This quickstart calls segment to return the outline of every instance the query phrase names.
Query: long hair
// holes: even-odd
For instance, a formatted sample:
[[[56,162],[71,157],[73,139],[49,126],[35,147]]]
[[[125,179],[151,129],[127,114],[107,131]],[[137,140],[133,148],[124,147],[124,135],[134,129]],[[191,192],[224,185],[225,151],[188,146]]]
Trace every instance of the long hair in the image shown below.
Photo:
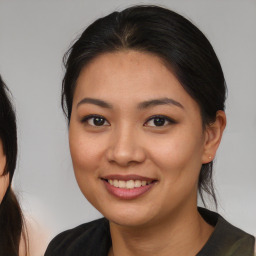
[[[27,254],[27,237],[26,239],[23,217],[21,209],[17,199],[14,193],[11,188],[11,184],[15,169],[16,165],[17,153],[17,136],[16,119],[14,110],[8,96],[8,89],[2,80],[0,75],[0,139],[2,142],[3,147],[3,151],[6,157],[6,164],[2,176],[9,174],[9,185],[2,201],[0,205],[0,256],[19,256],[19,248],[21,237],[25,242],[25,249]]]

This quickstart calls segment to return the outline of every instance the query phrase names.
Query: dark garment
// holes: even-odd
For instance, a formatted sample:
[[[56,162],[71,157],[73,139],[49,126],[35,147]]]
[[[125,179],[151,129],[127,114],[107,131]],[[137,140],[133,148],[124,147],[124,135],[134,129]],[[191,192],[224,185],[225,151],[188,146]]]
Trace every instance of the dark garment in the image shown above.
[[[45,256],[107,256],[109,250],[111,246],[111,240],[108,220],[103,218],[79,226],[73,229],[65,231],[54,238],[49,245],[45,254]],[[254,250],[255,238],[241,230],[233,226],[216,213],[199,207],[199,211],[203,218],[210,224],[215,227],[214,231],[205,245],[196,256],[253,256]]]

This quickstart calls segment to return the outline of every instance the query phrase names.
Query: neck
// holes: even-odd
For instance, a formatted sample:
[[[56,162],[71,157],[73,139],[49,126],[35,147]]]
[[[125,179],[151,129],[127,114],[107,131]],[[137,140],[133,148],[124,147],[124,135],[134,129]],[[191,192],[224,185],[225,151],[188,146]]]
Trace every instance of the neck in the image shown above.
[[[132,256],[149,256],[153,255],[164,256],[178,256],[189,255],[193,256],[197,254],[207,241],[213,231],[213,227],[206,223],[197,211],[197,206],[193,210],[184,209],[161,221],[149,225],[145,225],[142,227],[123,227],[110,221],[110,228],[112,240],[112,247],[109,253],[109,256]]]

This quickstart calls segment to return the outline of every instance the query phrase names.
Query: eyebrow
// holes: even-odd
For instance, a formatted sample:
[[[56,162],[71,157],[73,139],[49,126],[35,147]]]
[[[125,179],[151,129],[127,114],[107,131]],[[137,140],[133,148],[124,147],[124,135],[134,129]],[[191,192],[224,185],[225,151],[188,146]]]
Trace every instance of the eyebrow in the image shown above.
[[[89,98],[83,98],[77,105],[78,108],[81,104],[87,104],[85,103],[93,104],[99,106],[103,108],[112,108],[112,105],[104,101],[99,99]]]
[[[184,109],[184,107],[182,104],[175,100],[170,98],[158,98],[160,99],[155,99],[147,101],[142,102],[138,104],[138,109],[143,109],[160,105],[173,105],[181,108]],[[114,107],[111,104],[99,99],[91,98],[84,98],[77,104],[77,108],[78,107],[83,104],[93,104],[99,106],[103,108],[107,108],[110,109]]]
[[[138,105],[139,110],[140,109],[144,109],[150,107],[161,105],[173,105],[181,108],[184,109],[184,106],[180,103],[179,102],[174,100],[175,99],[167,98],[162,98],[158,99],[155,99],[143,102]]]

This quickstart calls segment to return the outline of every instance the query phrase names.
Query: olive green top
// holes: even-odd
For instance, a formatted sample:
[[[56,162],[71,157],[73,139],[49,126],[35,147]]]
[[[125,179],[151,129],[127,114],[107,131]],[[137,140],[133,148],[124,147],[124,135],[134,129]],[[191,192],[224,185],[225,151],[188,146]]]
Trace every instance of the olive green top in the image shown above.
[[[108,219],[103,218],[79,226],[73,229],[65,231],[54,238],[49,245],[45,254],[45,256],[107,256],[109,250],[112,244],[111,239]],[[194,256],[253,256],[254,252],[255,238],[243,231],[235,227],[229,223],[217,213],[202,208],[198,208],[199,212],[206,221],[215,228],[209,239],[200,251]]]
[[[204,219],[210,224],[215,227],[214,231],[205,245],[197,255],[198,256],[253,256],[254,254],[255,238],[252,236],[234,226],[229,223],[222,217],[218,214],[202,208],[198,209]]]

